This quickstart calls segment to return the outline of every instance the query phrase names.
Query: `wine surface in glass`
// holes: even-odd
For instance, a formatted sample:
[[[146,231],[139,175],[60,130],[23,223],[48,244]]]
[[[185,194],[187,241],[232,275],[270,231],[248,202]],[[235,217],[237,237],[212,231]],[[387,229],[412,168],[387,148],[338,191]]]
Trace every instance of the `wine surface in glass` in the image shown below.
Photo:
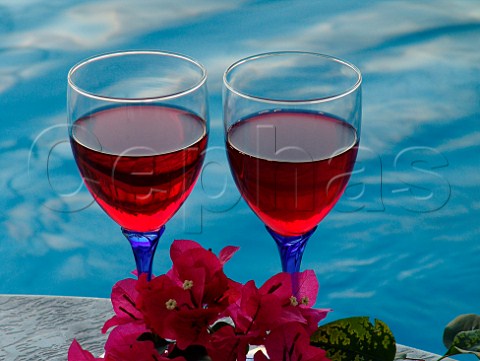
[[[227,132],[227,153],[235,181],[244,199],[253,210],[266,225],[279,234],[287,236],[303,235],[316,226],[328,213],[338,200],[345,189],[355,162],[358,148],[358,139],[356,130],[349,124],[339,119],[319,113],[282,110],[257,114],[234,124]]]
[[[71,144],[76,161],[86,185],[98,203],[113,220],[126,229],[142,232],[157,230],[171,218],[183,203],[193,188],[202,166],[207,141],[206,122],[196,115],[177,108],[153,105],[129,105],[103,109],[85,116],[74,122],[71,133]]]

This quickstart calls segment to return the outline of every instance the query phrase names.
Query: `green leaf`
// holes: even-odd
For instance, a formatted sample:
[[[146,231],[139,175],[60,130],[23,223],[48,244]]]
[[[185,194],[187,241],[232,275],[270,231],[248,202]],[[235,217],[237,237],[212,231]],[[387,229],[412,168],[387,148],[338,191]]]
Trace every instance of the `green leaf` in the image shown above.
[[[464,314],[457,317],[450,322],[445,328],[443,336],[443,343],[447,349],[451,348],[455,337],[459,333],[463,331],[469,331],[473,330],[480,329],[480,316],[475,314]]]
[[[480,328],[475,330],[465,331],[458,332],[453,341],[451,346],[443,357],[438,360],[441,360],[446,357],[461,354],[471,354],[476,355],[480,361]]]
[[[449,356],[461,354],[471,354],[476,355],[479,360],[480,358],[480,316],[473,314],[465,314],[457,317],[448,324],[444,330],[443,341],[448,350],[444,356],[440,360]]]
[[[374,324],[371,323],[368,317],[353,317],[335,321],[319,327],[317,331],[311,336],[311,344],[327,351],[327,356],[333,361],[394,361],[396,352],[396,344],[393,334],[385,323],[376,319]]]

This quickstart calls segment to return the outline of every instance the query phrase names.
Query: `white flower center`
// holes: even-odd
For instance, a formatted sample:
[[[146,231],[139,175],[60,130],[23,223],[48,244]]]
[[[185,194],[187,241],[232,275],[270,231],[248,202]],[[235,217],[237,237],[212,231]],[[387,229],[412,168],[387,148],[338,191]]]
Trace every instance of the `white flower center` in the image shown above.
[[[298,305],[298,301],[296,297],[295,296],[291,296],[290,298],[290,302],[292,306],[296,306]]]
[[[193,281],[191,280],[185,280],[183,284],[183,288],[184,290],[188,290],[192,288],[193,286]]]
[[[174,310],[176,308],[177,304],[176,300],[172,299],[169,299],[165,304],[167,309],[170,310]]]

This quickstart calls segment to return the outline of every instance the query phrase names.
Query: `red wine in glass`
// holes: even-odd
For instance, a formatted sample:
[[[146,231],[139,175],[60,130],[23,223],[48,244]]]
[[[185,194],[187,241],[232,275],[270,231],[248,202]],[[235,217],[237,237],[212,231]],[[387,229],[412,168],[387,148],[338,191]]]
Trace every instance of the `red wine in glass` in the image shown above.
[[[296,277],[307,242],[321,221],[333,207],[344,191],[355,163],[360,136],[361,114],[361,73],[355,66],[345,61],[328,55],[301,51],[281,51],[253,55],[233,63],[224,73],[223,95],[224,125],[227,153],[233,177],[243,198],[262,221],[278,246],[283,270],[292,274],[292,294],[296,295],[298,283]]]
[[[122,227],[122,232],[131,245],[139,275],[145,273],[151,279],[152,262],[158,242],[165,228],[165,224],[177,211],[193,189],[204,159],[208,130],[208,98],[206,69],[195,60],[185,55],[161,51],[137,50],[101,54],[84,60],[72,67],[68,74],[67,100],[69,133],[72,148],[78,167],[87,187],[101,208]]]
[[[355,162],[358,148],[358,140],[355,129],[349,124],[337,118],[319,113],[279,110],[252,116],[234,124],[227,132],[227,150],[230,166],[239,191],[250,207],[268,227],[276,233],[283,236],[298,236],[307,233],[316,227],[338,201],[346,186]]]
[[[181,206],[192,190],[201,168],[204,157],[207,140],[205,121],[192,113],[177,108],[149,105],[128,105],[109,108],[94,112],[74,122],[71,135],[71,142],[74,156],[87,187],[98,203],[109,216],[125,229],[145,232],[157,230],[167,222]]]

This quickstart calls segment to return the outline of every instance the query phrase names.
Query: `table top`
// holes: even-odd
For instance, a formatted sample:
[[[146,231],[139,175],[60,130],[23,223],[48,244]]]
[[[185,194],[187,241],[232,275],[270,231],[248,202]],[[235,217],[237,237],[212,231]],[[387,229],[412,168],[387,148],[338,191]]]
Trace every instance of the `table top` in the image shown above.
[[[100,331],[105,321],[113,315],[110,299],[71,297],[13,295],[0,295],[0,356],[0,360],[17,361],[29,360],[44,361],[62,361],[66,360],[68,348],[75,337],[84,348],[96,355],[103,354],[103,346],[106,340],[106,335],[102,335]],[[437,360],[440,356],[398,344],[397,351],[407,353],[407,358],[411,360],[432,361]]]
[[[54,361],[66,360],[69,346],[75,337],[83,347],[97,356],[103,353],[103,345],[106,340],[106,336],[101,334],[101,328],[106,320],[113,315],[111,304],[109,299],[69,297],[35,296],[17,296],[1,295],[0,300],[0,351],[0,360],[17,361],[29,360]]]

